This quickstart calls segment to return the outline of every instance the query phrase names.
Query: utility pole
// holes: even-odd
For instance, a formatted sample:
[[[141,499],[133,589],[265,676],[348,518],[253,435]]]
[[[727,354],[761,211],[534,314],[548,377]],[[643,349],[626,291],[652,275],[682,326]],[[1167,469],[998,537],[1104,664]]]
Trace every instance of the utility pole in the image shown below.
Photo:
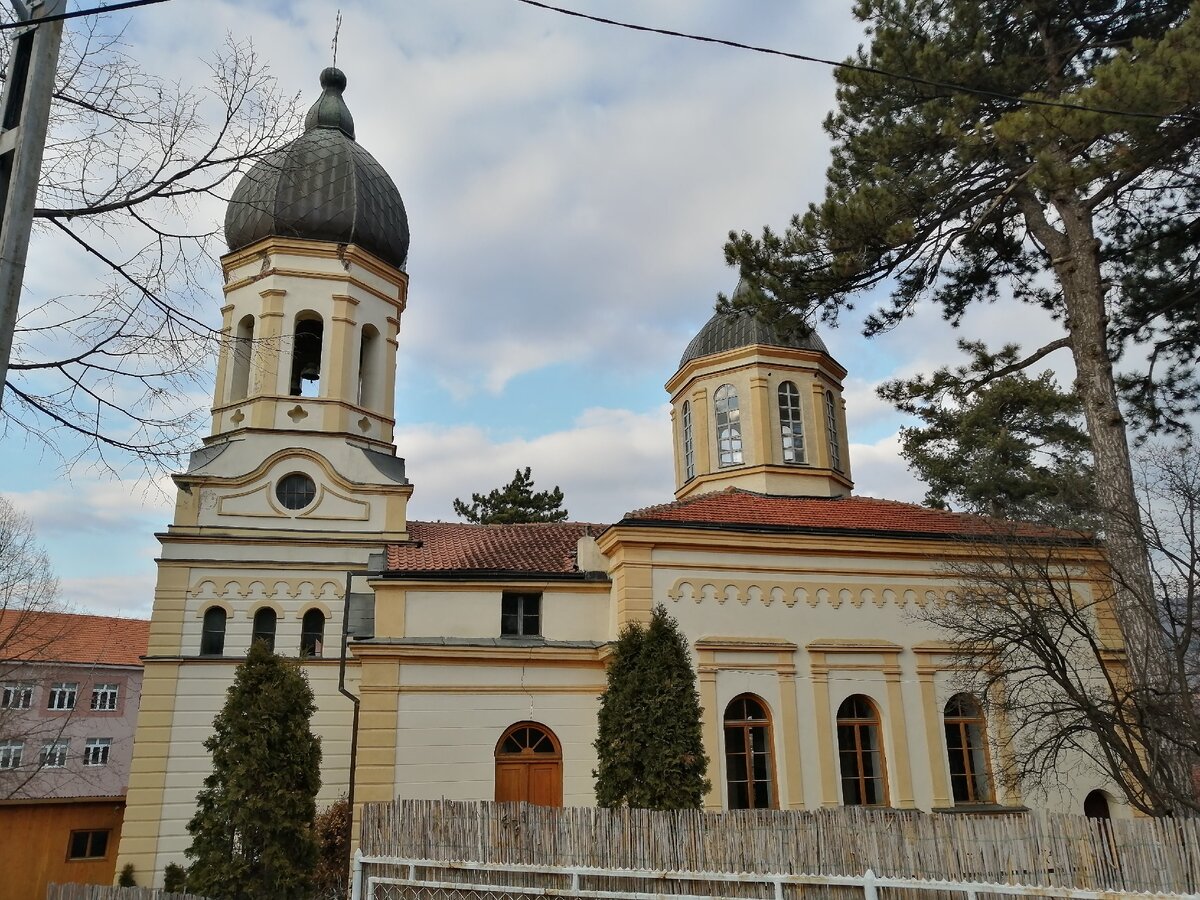
[[[39,24],[38,19],[63,14],[67,0],[11,0],[19,18],[27,23],[14,31],[6,79],[0,101],[0,404],[8,370],[28,248],[63,28],[63,20]]]

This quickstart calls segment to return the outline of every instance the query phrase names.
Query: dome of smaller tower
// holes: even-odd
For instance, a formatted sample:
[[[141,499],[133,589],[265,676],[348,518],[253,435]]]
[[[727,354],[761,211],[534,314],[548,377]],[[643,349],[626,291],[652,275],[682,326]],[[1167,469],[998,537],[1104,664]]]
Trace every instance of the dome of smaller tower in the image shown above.
[[[408,220],[401,196],[389,175],[370,153],[355,141],[354,121],[342,97],[347,81],[340,69],[327,68],[319,75],[323,93],[306,114],[304,133],[289,144],[255,163],[237,186],[228,205],[225,220],[225,238],[230,251],[238,250],[266,237],[273,236],[356,244],[397,268],[404,268],[409,246]]]
[[[688,344],[680,360],[679,368],[697,358],[752,345],[763,345],[814,351],[828,354],[828,348],[814,330],[805,335],[784,334],[773,324],[759,317],[752,311],[744,310],[726,313],[716,312]],[[746,291],[744,282],[740,282],[734,293],[735,299]]]

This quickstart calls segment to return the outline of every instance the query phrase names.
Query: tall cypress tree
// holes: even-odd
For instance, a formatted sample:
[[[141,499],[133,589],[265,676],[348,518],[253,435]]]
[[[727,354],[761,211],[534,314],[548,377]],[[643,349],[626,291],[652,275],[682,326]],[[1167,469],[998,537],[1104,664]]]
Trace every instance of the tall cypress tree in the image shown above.
[[[622,630],[608,668],[606,693],[602,696],[596,744],[599,764],[595,774],[598,805],[606,807],[626,806],[654,809],[698,808],[711,783],[705,776],[708,760],[702,745],[700,702],[687,643],[674,620],[661,605],[656,607],[648,627],[632,622]]]
[[[214,732],[204,743],[212,754],[213,768],[197,798],[198,809],[187,827],[194,839],[186,854],[195,861],[188,871],[188,890],[215,900],[297,900],[308,897],[319,851],[313,825],[316,795],[320,785],[320,741],[310,731],[310,720],[315,708],[313,693],[299,668],[272,653],[263,642],[255,642],[236,674],[223,709],[214,720]]]

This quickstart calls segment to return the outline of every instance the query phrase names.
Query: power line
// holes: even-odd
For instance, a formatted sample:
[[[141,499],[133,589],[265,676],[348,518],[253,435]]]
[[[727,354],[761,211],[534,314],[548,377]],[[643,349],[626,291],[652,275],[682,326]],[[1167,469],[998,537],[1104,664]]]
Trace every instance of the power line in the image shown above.
[[[630,30],[751,51],[800,61],[811,62],[835,68],[852,70],[919,85],[1023,104],[1153,120],[1180,119],[1195,121],[1198,117],[1182,113],[1162,114],[1138,111],[1122,110],[1012,95],[954,83],[942,82],[903,73],[897,73],[871,66],[844,62],[737,42],[731,40],[635,24],[593,15],[533,0],[516,0],[527,5],[573,17]]]
[[[7,30],[94,15],[168,2],[168,0],[123,0],[125,1],[107,5],[78,10],[26,20],[22,20],[4,23],[0,23],[0,31]]]

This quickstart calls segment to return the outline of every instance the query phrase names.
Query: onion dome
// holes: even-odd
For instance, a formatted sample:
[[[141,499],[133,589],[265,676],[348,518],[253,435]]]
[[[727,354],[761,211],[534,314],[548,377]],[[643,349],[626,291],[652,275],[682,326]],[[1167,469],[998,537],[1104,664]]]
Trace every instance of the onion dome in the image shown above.
[[[828,348],[813,329],[804,334],[794,331],[789,333],[775,324],[760,317],[751,309],[727,312],[716,312],[686,347],[679,364],[679,368],[697,358],[752,345],[763,345],[828,353]],[[734,300],[748,292],[744,282],[740,282],[734,293]]]
[[[347,81],[340,69],[325,68],[319,75],[323,93],[306,114],[304,134],[254,164],[234,190],[225,217],[225,238],[231,252],[270,236],[307,239],[357,245],[397,268],[404,268],[409,246],[409,230],[405,208],[399,192],[389,175],[370,153],[356,142],[353,119],[342,97]]]

